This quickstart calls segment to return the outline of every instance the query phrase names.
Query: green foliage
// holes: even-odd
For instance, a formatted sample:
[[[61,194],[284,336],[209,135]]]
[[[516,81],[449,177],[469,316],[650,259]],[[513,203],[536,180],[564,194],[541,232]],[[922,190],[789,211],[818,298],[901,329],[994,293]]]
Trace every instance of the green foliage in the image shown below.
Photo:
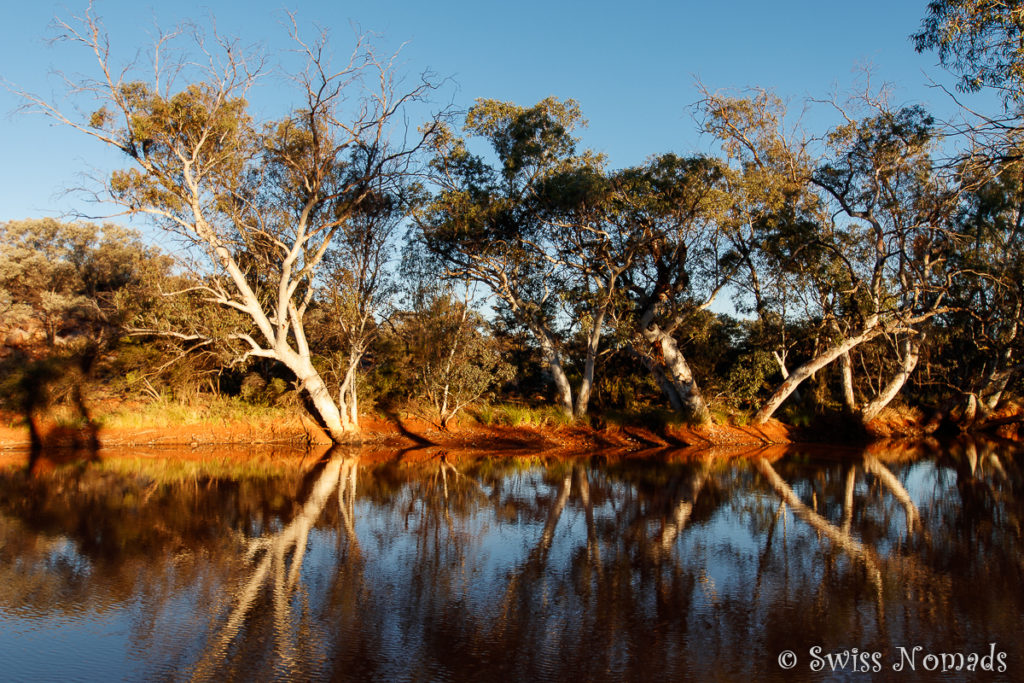
[[[404,315],[400,333],[404,339],[412,359],[416,390],[415,395],[429,406],[429,416],[443,428],[463,409],[481,399],[491,386],[507,380],[512,375],[512,368],[502,360],[499,348],[479,314],[469,309],[468,303],[455,300],[447,293],[430,294],[415,313]]]
[[[748,354],[741,355],[731,369],[725,384],[725,393],[729,404],[735,407],[749,407],[755,404],[771,386],[768,380],[778,374],[778,366],[770,354],[762,350],[756,350]]]
[[[493,404],[487,403],[479,406],[474,410],[474,415],[479,422],[486,425],[498,425],[514,427],[533,427],[562,426],[570,424],[571,420],[563,412],[552,406],[532,407],[518,404],[506,403]]]
[[[1006,100],[1021,101],[1024,82],[1024,13],[1017,2],[995,2],[991,0],[934,0],[928,4],[928,13],[922,23],[921,30],[912,36],[916,50],[920,52],[936,50],[942,64],[960,76],[958,86],[962,91],[975,92],[984,87],[1000,88]]]
[[[138,233],[110,224],[102,226],[89,223],[62,223],[52,219],[0,222],[0,332],[7,334],[16,328],[26,332],[29,338],[42,334],[49,346],[55,345],[63,334],[83,335],[96,339],[114,330],[122,317],[122,305],[149,271],[167,268],[167,262],[156,249],[143,244]]]

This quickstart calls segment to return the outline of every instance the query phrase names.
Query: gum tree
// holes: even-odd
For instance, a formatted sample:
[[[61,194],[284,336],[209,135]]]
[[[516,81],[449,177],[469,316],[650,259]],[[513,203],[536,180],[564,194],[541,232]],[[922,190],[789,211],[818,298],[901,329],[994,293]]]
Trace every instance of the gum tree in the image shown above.
[[[872,114],[837,127],[828,135],[829,154],[814,176],[814,183],[824,191],[844,223],[835,227],[853,245],[839,262],[845,266],[842,281],[849,284],[842,297],[844,318],[840,330],[842,336],[826,348],[823,361],[841,349],[845,354],[857,346],[882,335],[890,337],[899,354],[899,364],[891,378],[859,404],[852,406],[862,421],[871,421],[899,393],[917,364],[925,334],[925,322],[949,310],[947,298],[957,271],[949,266],[949,257],[958,250],[959,240],[951,223],[961,195],[956,178],[943,177],[936,169],[932,156],[935,123],[920,106],[889,109],[882,100],[875,100]],[[852,395],[852,373],[845,367],[843,375],[847,403]],[[758,414],[766,413],[780,393],[779,389]]]
[[[936,51],[942,65],[961,77],[958,86],[962,91],[975,92],[985,88],[995,88],[1001,91],[1006,102],[1021,103],[1024,80],[1024,13],[1018,3],[993,0],[934,0],[928,4],[927,14],[918,33],[911,36],[917,52]]]
[[[390,58],[382,58],[361,38],[343,62],[334,64],[323,32],[312,43],[302,39],[293,18],[291,36],[306,65],[292,76],[294,109],[280,119],[256,120],[246,98],[264,69],[264,58],[247,52],[235,41],[180,31],[160,36],[151,50],[151,65],[115,63],[103,25],[90,8],[81,19],[57,23],[61,38],[81,47],[93,60],[95,77],[68,81],[70,103],[55,103],[25,92],[30,107],[122,153],[126,166],[102,180],[104,198],[186,240],[206,265],[203,282],[191,289],[236,314],[245,323],[228,335],[245,346],[240,358],[259,357],[274,359],[289,368],[333,441],[356,428],[351,420],[345,420],[315,365],[304,325],[326,252],[366,203],[404,175],[419,145],[433,133],[432,123],[411,141],[393,124],[403,122],[405,105],[424,96],[431,86],[427,81],[403,90]],[[91,105],[85,114],[77,114],[84,103]]]
[[[721,264],[739,311],[757,316],[750,329],[754,348],[769,351],[784,381],[791,381],[790,368],[798,338],[816,348],[826,322],[823,311],[829,307],[829,265],[835,245],[822,233],[824,224],[820,198],[809,182],[816,163],[810,140],[800,127],[786,125],[790,119],[785,103],[772,93],[762,90],[739,96],[705,91],[699,107],[701,129],[718,141],[723,155],[722,183],[728,199],[720,213]],[[825,293],[814,284],[826,284]],[[787,396],[797,391],[795,384]]]
[[[398,285],[392,271],[396,235],[404,216],[401,197],[392,193],[370,195],[356,214],[342,226],[334,245],[325,255],[323,286],[318,297],[320,324],[318,337],[336,349],[331,361],[339,380],[338,398],[343,424],[358,426],[358,372],[364,358],[379,335],[381,323],[391,315]]]
[[[688,419],[702,424],[711,418],[694,373],[677,341],[677,335],[686,333],[693,320],[713,303],[727,282],[727,271],[720,269],[723,243],[718,216],[727,201],[722,189],[723,168],[716,160],[704,157],[683,158],[669,153],[652,159],[642,167],[624,170],[612,177],[616,190],[608,215],[609,231],[616,235],[622,254],[630,257],[622,277],[622,297],[616,312],[616,324],[652,374],[674,410],[682,411]]]
[[[557,406],[568,416],[585,416],[604,317],[614,285],[614,273],[597,272],[591,254],[580,247],[600,245],[601,237],[592,231],[584,198],[592,196],[590,190],[580,193],[574,206],[566,206],[568,188],[586,180],[600,180],[601,160],[590,153],[577,154],[573,131],[584,123],[576,103],[549,98],[529,108],[493,100],[481,100],[468,112],[463,131],[488,143],[498,161],[494,166],[483,156],[470,151],[467,141],[448,130],[437,137],[434,179],[438,189],[417,217],[417,240],[444,278],[481,284],[534,336],[555,385]],[[581,328],[586,338],[583,377],[574,395],[564,357],[570,323],[562,308],[567,295],[586,310]]]
[[[1024,339],[1024,174],[1019,164],[1010,163],[985,170],[980,183],[965,199],[956,225],[963,238],[962,246],[953,257],[956,267],[970,275],[959,279],[951,292],[954,310],[942,318],[941,325],[946,334],[945,345],[937,361],[943,364],[942,372],[951,389],[966,398],[964,418],[984,417],[996,408],[1021,375],[1021,343]]]
[[[819,160],[811,159],[805,141],[788,141],[782,133],[778,106],[764,106],[765,95],[752,98],[709,98],[706,128],[722,139],[726,151],[739,162],[745,188],[757,190],[740,193],[747,205],[754,206],[732,231],[736,258],[746,266],[745,288],[752,293],[760,314],[768,275],[782,304],[803,306],[806,318],[817,322],[814,348],[790,371],[780,362],[783,379],[753,417],[754,424],[766,422],[801,383],[839,359],[842,364],[845,401],[862,421],[870,421],[899,393],[919,360],[925,322],[948,311],[947,295],[957,272],[948,263],[959,242],[951,223],[961,195],[957,178],[940,175],[932,158],[936,123],[921,107],[890,108],[883,97],[860,96],[856,102],[867,110],[860,119],[838,109],[846,122],[829,131]],[[895,373],[860,404],[855,404],[850,352],[880,337],[888,337],[899,356]]]

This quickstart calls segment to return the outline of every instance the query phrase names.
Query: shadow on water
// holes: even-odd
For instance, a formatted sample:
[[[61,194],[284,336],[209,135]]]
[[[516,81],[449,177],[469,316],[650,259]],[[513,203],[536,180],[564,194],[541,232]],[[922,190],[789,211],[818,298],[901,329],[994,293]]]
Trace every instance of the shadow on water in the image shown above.
[[[776,660],[782,650],[875,651],[888,668],[909,644],[930,652],[976,652],[995,644],[1019,667],[1024,665],[1017,635],[1024,575],[1020,455],[996,443],[964,441],[844,451],[770,447],[744,453],[658,451],[639,457],[607,453],[570,461],[537,456],[469,457],[450,451],[410,459],[337,448],[312,458],[219,454],[206,459],[108,458],[34,477],[12,470],[0,476],[0,609],[1,647],[53,620],[54,642],[68,643],[68,614],[123,615],[131,627],[120,632],[128,656],[115,663],[69,648],[54,655],[130,678],[252,679],[565,680],[789,679]],[[55,660],[12,662],[16,675],[45,675]]]

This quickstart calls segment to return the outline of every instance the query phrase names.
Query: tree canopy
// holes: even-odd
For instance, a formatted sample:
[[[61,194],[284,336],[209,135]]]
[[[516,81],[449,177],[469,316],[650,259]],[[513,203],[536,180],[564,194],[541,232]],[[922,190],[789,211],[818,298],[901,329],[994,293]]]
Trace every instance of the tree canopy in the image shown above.
[[[1022,341],[1020,108],[1023,10],[1013,3],[943,0],[930,3],[914,47],[934,51],[967,91],[993,87],[1003,94],[1003,112],[951,129],[919,104],[893,105],[884,91],[863,91],[846,102],[808,103],[831,114],[830,123],[810,131],[791,115],[782,97],[761,88],[737,93],[706,90],[694,111],[709,148],[702,153],[661,152],[632,167],[618,168],[580,142],[586,123],[579,103],[551,96],[533,104],[479,98],[460,120],[441,110],[410,126],[410,105],[426,101],[436,83],[406,78],[364,38],[340,61],[323,33],[308,39],[294,20],[288,34],[303,65],[290,74],[288,99],[273,116],[249,104],[268,57],[212,32],[178,31],[158,37],[156,69],[114,60],[102,22],[92,13],[57,25],[61,35],[91,59],[91,74],[70,83],[66,104],[22,92],[32,108],[118,152],[122,165],[100,181],[96,195],[179,240],[177,261],[118,226],[35,220],[0,223],[0,324],[6,356],[61,354],[72,336],[111,353],[106,365],[161,396],[160,373],[190,358],[206,389],[265,397],[292,389],[334,441],[357,431],[362,407],[401,407],[447,428],[459,413],[486,401],[555,406],[562,420],[591,420],[622,409],[663,410],[678,420],[701,424],[726,416],[759,424],[777,416],[793,421],[839,414],[866,424],[898,401],[974,420],[1020,394]]]

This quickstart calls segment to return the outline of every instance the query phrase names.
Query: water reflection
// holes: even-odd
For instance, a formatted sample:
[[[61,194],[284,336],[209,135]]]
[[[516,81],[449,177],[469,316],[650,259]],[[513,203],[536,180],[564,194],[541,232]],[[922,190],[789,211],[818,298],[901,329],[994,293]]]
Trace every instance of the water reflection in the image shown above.
[[[51,473],[12,467],[0,473],[0,647],[13,678],[104,674],[132,679],[564,680],[792,678],[775,660],[781,650],[871,650],[887,665],[899,660],[899,647],[921,646],[925,652],[974,652],[994,643],[1008,654],[1009,681],[1024,664],[1017,636],[1024,569],[1020,456],[1005,444],[966,442],[854,453],[770,449],[741,454],[659,452],[644,457],[603,455],[572,461],[530,458],[474,458],[430,450],[395,454],[334,451],[315,458],[277,454],[232,459],[222,456],[183,467],[180,458],[107,458],[55,467]],[[857,677],[850,669],[822,677]]]

